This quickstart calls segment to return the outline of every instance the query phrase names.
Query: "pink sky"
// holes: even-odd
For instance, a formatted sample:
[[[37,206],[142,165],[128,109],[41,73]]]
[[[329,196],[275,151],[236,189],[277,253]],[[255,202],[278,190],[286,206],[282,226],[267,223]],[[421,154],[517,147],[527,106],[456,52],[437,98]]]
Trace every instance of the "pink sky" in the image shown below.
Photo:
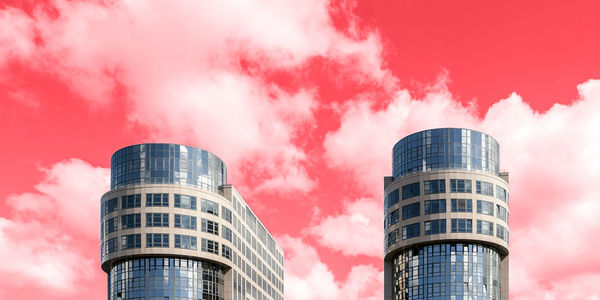
[[[596,1],[421,1],[369,0],[151,1],[0,1],[0,132],[3,140],[0,181],[0,299],[106,299],[106,279],[99,262],[99,198],[108,189],[110,154],[127,145],[146,142],[171,142],[201,147],[218,155],[227,163],[229,179],[286,251],[285,294],[286,300],[349,299],[383,299],[382,177],[390,174],[392,144],[409,133],[433,127],[466,127],[492,134],[501,144],[501,169],[511,172],[510,299],[600,299],[600,200],[600,54],[600,4]]]

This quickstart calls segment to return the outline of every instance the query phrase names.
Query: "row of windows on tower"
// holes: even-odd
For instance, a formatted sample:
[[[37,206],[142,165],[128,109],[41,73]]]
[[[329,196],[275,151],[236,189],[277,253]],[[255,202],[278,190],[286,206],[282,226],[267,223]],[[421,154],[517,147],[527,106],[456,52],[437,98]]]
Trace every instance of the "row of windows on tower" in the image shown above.
[[[107,254],[113,253],[119,249],[119,239],[121,243],[120,248],[121,250],[141,248],[141,234],[131,234],[127,235],[124,235],[107,240],[104,246],[104,253]],[[197,250],[197,236],[174,234],[173,244],[174,248]],[[150,233],[146,235],[146,248],[157,247],[168,248],[170,244],[169,239],[169,234],[159,233]],[[201,251],[219,255],[219,243],[209,239],[201,238]],[[222,244],[222,256],[230,260],[232,251],[231,247]]]
[[[438,180],[428,180],[423,182],[423,195],[442,193],[446,193],[446,179],[440,179]],[[468,179],[450,179],[450,193],[472,193],[472,180]],[[421,195],[420,182],[416,182],[402,186],[401,191],[401,196],[402,200],[407,199]],[[483,181],[476,181],[475,193],[490,196],[494,196],[494,185],[491,183]],[[386,196],[385,201],[385,210],[400,201],[400,189],[395,189]],[[508,199],[508,193],[503,187],[496,185],[495,197],[507,203]]]
[[[398,242],[399,237],[403,240],[420,236],[421,234],[421,228],[420,223],[414,223],[402,227],[401,232],[399,228],[392,231],[386,236],[386,245],[389,247]],[[451,233],[473,233],[473,219],[453,218],[451,221]],[[424,222],[424,235],[441,234],[447,232],[446,223],[446,219],[439,219]],[[477,220],[477,226],[476,233],[485,235],[494,236],[494,223],[483,220]],[[501,225],[495,223],[496,230],[496,237],[505,241],[508,242],[509,238],[508,237],[509,233],[507,229]]]
[[[394,210],[387,214],[384,220],[384,227],[385,229],[399,222],[400,216],[404,220],[420,216],[421,214],[421,202],[417,202],[411,204],[402,206],[402,208]],[[508,221],[508,212],[506,208],[502,206],[489,201],[480,200],[476,200],[476,212],[479,214],[494,216],[494,211],[496,211],[496,217],[507,223]],[[446,199],[436,199],[432,200],[424,200],[424,215],[436,214],[441,213],[446,213],[447,209],[446,204]],[[451,199],[451,203],[450,212],[473,212],[472,199]]]

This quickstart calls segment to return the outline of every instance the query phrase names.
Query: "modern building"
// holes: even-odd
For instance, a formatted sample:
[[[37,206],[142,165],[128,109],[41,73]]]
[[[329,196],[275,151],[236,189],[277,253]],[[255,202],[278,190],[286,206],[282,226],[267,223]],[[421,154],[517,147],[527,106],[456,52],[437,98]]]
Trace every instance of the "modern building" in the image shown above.
[[[212,153],[193,147],[171,144],[140,144],[123,148],[114,153],[111,159],[111,190],[101,197],[101,266],[108,276],[108,299],[189,299],[232,300],[263,299],[283,300],[284,253],[244,200],[227,181],[227,170],[222,160]]]
[[[500,172],[499,143],[489,135],[469,129],[441,128],[418,132],[401,139],[393,148],[393,176],[384,178],[385,211],[384,272],[385,300],[411,299],[508,299],[509,239],[508,214],[508,173]]]

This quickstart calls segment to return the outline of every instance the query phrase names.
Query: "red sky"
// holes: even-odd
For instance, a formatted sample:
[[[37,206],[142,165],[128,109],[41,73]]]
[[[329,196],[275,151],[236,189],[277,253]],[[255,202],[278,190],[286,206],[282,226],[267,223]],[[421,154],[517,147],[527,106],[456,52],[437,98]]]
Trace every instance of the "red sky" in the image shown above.
[[[382,177],[390,174],[392,144],[409,133],[432,127],[457,126],[485,131],[500,141],[502,169],[511,172],[511,299],[593,299],[600,296],[600,260],[593,237],[600,235],[599,175],[600,119],[600,41],[600,5],[595,1],[501,1],[344,1],[306,0],[220,1],[216,4],[193,1],[148,2],[128,1],[4,1],[0,2],[0,133],[5,142],[0,159],[4,172],[0,173],[0,299],[105,299],[106,290],[105,274],[99,268],[99,198],[108,188],[109,155],[123,146],[145,142],[171,142],[201,147],[217,154],[228,166],[229,179],[286,251],[286,299],[381,299],[383,294],[382,250]]]

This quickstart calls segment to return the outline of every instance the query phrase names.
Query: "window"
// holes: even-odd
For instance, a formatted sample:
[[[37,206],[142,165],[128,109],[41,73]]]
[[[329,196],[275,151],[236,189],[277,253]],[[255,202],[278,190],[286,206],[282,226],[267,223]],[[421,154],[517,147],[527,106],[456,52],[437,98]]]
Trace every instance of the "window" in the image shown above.
[[[451,199],[451,212],[472,212],[472,200],[470,199]]]
[[[105,251],[106,249],[106,254],[109,254],[114,252],[118,250],[118,238],[116,237],[108,240],[107,239]]]
[[[164,194],[155,193],[157,194],[146,194],[146,205],[147,207],[158,206],[168,207],[169,205],[168,194],[166,193],[162,193]]]
[[[227,221],[231,224],[232,222],[232,211],[227,208],[223,206],[222,209],[222,218]]]
[[[491,202],[479,200],[477,200],[477,213],[482,214],[493,216],[494,216],[494,204]]]
[[[168,213],[146,213],[146,227],[167,227],[169,226],[169,222]]]
[[[493,189],[494,185],[492,183],[480,181],[476,181],[476,193],[490,196],[493,196]]]
[[[105,202],[105,207],[104,205],[105,210],[104,213],[107,214],[112,212],[118,209],[118,198],[114,198]]]
[[[175,194],[174,197],[174,207],[196,210],[197,206],[197,202],[196,197],[187,195]]]
[[[420,235],[420,225],[419,223],[415,223],[403,227],[402,230],[402,240],[405,240],[409,238],[416,237]]]
[[[398,211],[397,209],[388,214],[388,215],[385,221],[384,222],[385,228],[389,228],[388,227],[397,223],[399,218],[399,209]]]
[[[508,233],[506,229],[503,226],[496,224],[496,237],[497,237],[503,240],[508,242]]]
[[[175,214],[174,217],[174,226],[175,228],[179,228],[195,230],[197,229],[197,218],[193,216]]]
[[[446,192],[445,185],[445,181],[446,180],[443,179],[439,180],[432,180],[424,181],[424,194],[444,193]]]
[[[222,256],[227,259],[231,260],[231,256],[232,250],[231,248],[223,244],[222,245]]]
[[[446,211],[446,200],[444,199],[437,199],[435,200],[428,200],[424,201],[424,205],[425,215],[432,214],[441,213],[445,213]]]
[[[390,207],[399,202],[399,190],[397,189],[388,194],[386,198],[386,209]]]
[[[117,217],[109,219],[105,222],[105,226],[106,234],[108,234],[114,232],[118,230],[118,219]]]
[[[416,182],[411,184],[405,185],[402,188],[402,200],[421,195],[420,194],[420,187],[419,182]]]
[[[121,207],[122,209],[140,207],[141,205],[141,194],[133,194],[135,195],[131,195],[123,196],[121,198]]]
[[[231,242],[232,240],[232,233],[231,229],[225,226],[222,226],[222,237],[226,239]]]
[[[456,193],[458,192],[463,193],[472,193],[471,182],[472,184],[471,180],[459,179],[451,179],[450,182],[451,188],[451,192]]]
[[[197,238],[194,236],[183,235],[175,234],[174,237],[174,247],[177,248],[188,249],[193,250],[197,250]]]
[[[218,223],[202,218],[201,221],[202,222],[201,227],[201,231],[217,235],[219,234],[218,225]]]
[[[497,205],[497,217],[507,223],[508,221],[508,214],[507,209],[500,205]]]
[[[202,238],[201,241],[202,242],[201,251],[215,254],[219,255],[219,244],[218,242]]]
[[[167,234],[146,234],[146,247],[169,247],[169,235]]]
[[[494,229],[493,231],[494,226],[495,225],[491,222],[481,220],[477,220],[477,233],[480,234],[490,235],[493,236],[494,234]]]
[[[433,220],[424,222],[424,227],[425,235],[435,234],[444,233],[446,232],[446,220],[444,219],[441,219],[437,220]]]
[[[121,229],[137,228],[141,226],[141,214],[137,213],[138,214],[129,214],[121,216]]]
[[[402,207],[402,218],[403,220],[408,219],[414,217],[416,217],[420,215],[420,204],[419,202],[408,205],[406,205]]]
[[[204,212],[218,216],[219,208],[218,204],[217,203],[206,199],[202,199],[201,205],[201,209],[203,213]]]
[[[141,235],[139,234],[129,234],[131,235],[127,235],[121,236],[121,242],[122,246],[121,249],[123,250],[127,249],[140,248],[141,246]]]
[[[397,241],[399,231],[400,230],[396,229],[389,233],[388,232],[387,239],[387,247],[389,247],[394,244],[398,242]]]
[[[505,189],[499,186],[496,186],[496,197],[501,200],[505,202],[507,202],[507,193]]]
[[[470,219],[452,219],[451,222],[451,232],[452,232],[467,233],[465,232],[471,233],[472,231],[472,220]]]

